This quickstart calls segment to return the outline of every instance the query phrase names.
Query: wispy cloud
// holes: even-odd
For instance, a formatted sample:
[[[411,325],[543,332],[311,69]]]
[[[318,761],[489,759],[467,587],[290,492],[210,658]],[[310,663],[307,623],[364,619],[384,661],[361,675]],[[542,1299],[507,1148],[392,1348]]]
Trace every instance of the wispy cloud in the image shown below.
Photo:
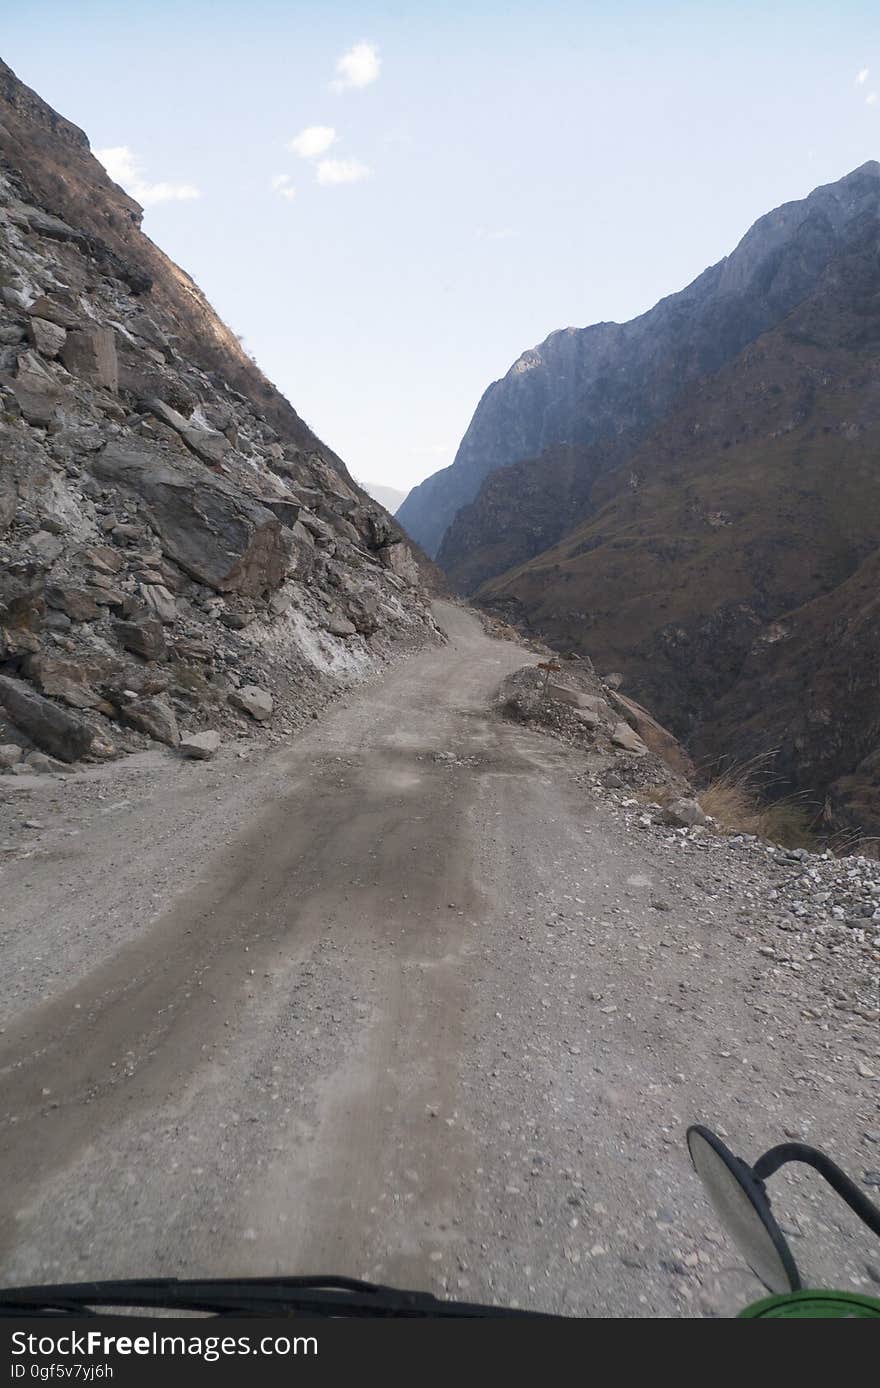
[[[305,128],[294,138],[289,143],[288,149],[305,159],[315,159],[326,153],[338,138],[335,129],[328,126],[316,125]]]
[[[317,181],[322,184],[348,184],[361,181],[369,177],[371,172],[368,166],[355,159],[343,159],[331,160],[320,160],[317,166]]]
[[[875,91],[871,91],[866,98],[866,104],[871,105],[875,105],[878,100],[878,93]]]
[[[860,69],[857,74],[855,80],[858,85],[864,85],[868,78],[869,74],[869,69],[867,67]]]
[[[291,181],[291,175],[287,174],[279,174],[272,178],[271,183],[271,188],[283,198],[289,201],[294,199],[296,195],[296,190]]]
[[[331,84],[333,90],[361,89],[375,82],[379,77],[381,62],[376,44],[365,41],[361,41],[343,54],[336,63],[337,76]]]
[[[111,179],[119,184],[144,207],[170,201],[184,201],[198,199],[201,195],[200,189],[191,183],[147,182],[141,172],[138,158],[128,146],[120,146],[94,150],[95,156],[104,167]]]
[[[478,228],[476,234],[478,239],[492,241],[499,241],[509,239],[515,236],[516,232],[513,227],[504,227],[485,229],[487,228]]]

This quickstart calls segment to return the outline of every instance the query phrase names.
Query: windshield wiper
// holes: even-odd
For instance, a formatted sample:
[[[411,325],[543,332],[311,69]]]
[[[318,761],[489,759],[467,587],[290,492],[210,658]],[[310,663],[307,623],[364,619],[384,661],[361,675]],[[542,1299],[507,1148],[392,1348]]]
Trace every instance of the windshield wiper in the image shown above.
[[[88,1282],[0,1289],[0,1316],[84,1316],[105,1314],[104,1308],[123,1307],[130,1316],[140,1309],[186,1310],[220,1316],[379,1317],[423,1318],[428,1317],[529,1317],[552,1318],[538,1312],[438,1299],[428,1292],[403,1290],[340,1276],[310,1276],[302,1277],[185,1280],[163,1279]]]

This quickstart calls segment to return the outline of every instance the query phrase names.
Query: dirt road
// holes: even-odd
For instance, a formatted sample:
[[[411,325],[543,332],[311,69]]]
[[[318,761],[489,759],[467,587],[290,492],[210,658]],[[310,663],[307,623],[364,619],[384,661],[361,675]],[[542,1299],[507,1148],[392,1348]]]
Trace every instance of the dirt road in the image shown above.
[[[788,1045],[798,1005],[736,932],[734,909],[708,903],[699,881],[584,790],[582,754],[491,717],[488,705],[501,678],[531,658],[521,647],[490,640],[469,613],[442,605],[450,645],[418,655],[353,696],[279,753],[188,765],[159,754],[91,773],[84,790],[38,788],[32,856],[14,858],[3,872],[0,1066],[4,1106],[0,1163],[0,1264],[7,1283],[85,1277],[335,1271],[583,1316],[725,1314],[758,1288],[720,1237],[691,1176],[681,1140],[686,1122],[701,1118],[727,1129],[739,1149],[753,1154],[791,1130],[823,1140],[858,1165],[868,1094],[847,1076],[818,1093],[810,1065]],[[865,1282],[866,1239],[795,1181],[792,1220],[816,1270],[843,1285]]]

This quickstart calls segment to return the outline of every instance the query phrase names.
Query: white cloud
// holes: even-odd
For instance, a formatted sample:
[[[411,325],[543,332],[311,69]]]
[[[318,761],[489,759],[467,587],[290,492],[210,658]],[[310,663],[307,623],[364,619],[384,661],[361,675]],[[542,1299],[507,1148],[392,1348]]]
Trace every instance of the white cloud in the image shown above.
[[[336,64],[337,77],[331,84],[333,90],[340,91],[353,88],[363,88],[378,80],[381,62],[376,45],[369,42],[363,41],[356,44],[339,58]]]
[[[873,105],[877,103],[878,99],[878,94],[876,91],[872,91],[866,98],[866,104]]]
[[[491,229],[481,228],[477,228],[477,235],[478,239],[493,241],[499,241],[509,239],[517,234],[514,228],[508,226]]]
[[[201,196],[199,188],[192,184],[163,182],[149,183],[143,178],[137,158],[129,147],[121,146],[94,150],[95,156],[104,167],[111,179],[119,184],[144,207],[170,201],[183,201],[197,199]]]
[[[333,127],[316,125],[305,128],[293,139],[289,143],[289,149],[304,159],[315,159],[326,153],[329,148],[335,143],[338,137]]]
[[[321,160],[317,166],[317,181],[322,184],[346,184],[361,181],[369,177],[371,171],[366,165],[355,159],[343,159],[341,160]]]
[[[291,181],[291,175],[287,174],[279,174],[272,178],[271,183],[272,190],[276,192],[283,198],[289,201],[294,199],[296,195],[296,190]]]
[[[869,70],[867,67],[862,69],[858,72],[855,80],[858,85],[864,85],[869,75]]]

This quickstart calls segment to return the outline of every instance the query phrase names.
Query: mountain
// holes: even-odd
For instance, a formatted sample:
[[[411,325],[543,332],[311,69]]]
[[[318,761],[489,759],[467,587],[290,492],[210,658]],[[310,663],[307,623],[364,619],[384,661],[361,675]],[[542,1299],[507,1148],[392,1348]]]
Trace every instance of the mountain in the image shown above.
[[[393,515],[397,511],[407,494],[403,491],[389,486],[368,482],[360,484],[364,491]]]
[[[176,746],[186,731],[245,735],[261,723],[278,736],[316,712],[338,689],[367,674],[395,650],[436,638],[415,556],[396,523],[354,483],[341,460],[323,444],[245,353],[196,286],[140,229],[142,208],[108,178],[82,133],[0,65],[0,770],[108,756],[157,741]]]
[[[551,334],[541,345],[521,355],[503,379],[492,384],[482,398],[451,466],[433,475],[409,494],[397,516],[409,534],[432,555],[442,554],[443,565],[454,579],[462,565],[462,584],[470,583],[476,572],[498,572],[507,560],[507,550],[484,562],[476,551],[499,542],[492,512],[483,526],[479,516],[469,518],[462,533],[453,526],[457,513],[476,498],[485,479],[498,470],[552,451],[640,438],[689,386],[721,369],[749,343],[777,323],[813,289],[825,267],[865,216],[876,216],[880,199],[880,165],[871,161],[844,178],[760,218],[728,257],[702,273],[693,283],[627,324],[601,323],[582,329],[568,328]],[[563,478],[549,483],[563,498],[568,494]],[[562,527],[573,520],[565,503],[559,509]],[[591,454],[591,467],[611,466],[615,453],[607,463]],[[582,504],[581,489],[576,485],[572,501]]]
[[[564,649],[590,654],[600,669],[621,671],[626,689],[686,741],[702,762],[761,757],[782,786],[802,792],[832,826],[880,830],[880,718],[877,701],[880,551],[880,227],[873,200],[858,195],[863,214],[847,226],[845,240],[798,305],[709,378],[691,386],[658,424],[632,444],[558,449],[544,456],[556,506],[566,485],[576,486],[585,519],[573,526],[538,509],[534,532],[564,529],[563,539],[479,587],[479,599]],[[542,471],[536,462],[495,474],[472,509],[513,505],[505,481],[534,483]],[[877,181],[877,165],[857,178]]]

